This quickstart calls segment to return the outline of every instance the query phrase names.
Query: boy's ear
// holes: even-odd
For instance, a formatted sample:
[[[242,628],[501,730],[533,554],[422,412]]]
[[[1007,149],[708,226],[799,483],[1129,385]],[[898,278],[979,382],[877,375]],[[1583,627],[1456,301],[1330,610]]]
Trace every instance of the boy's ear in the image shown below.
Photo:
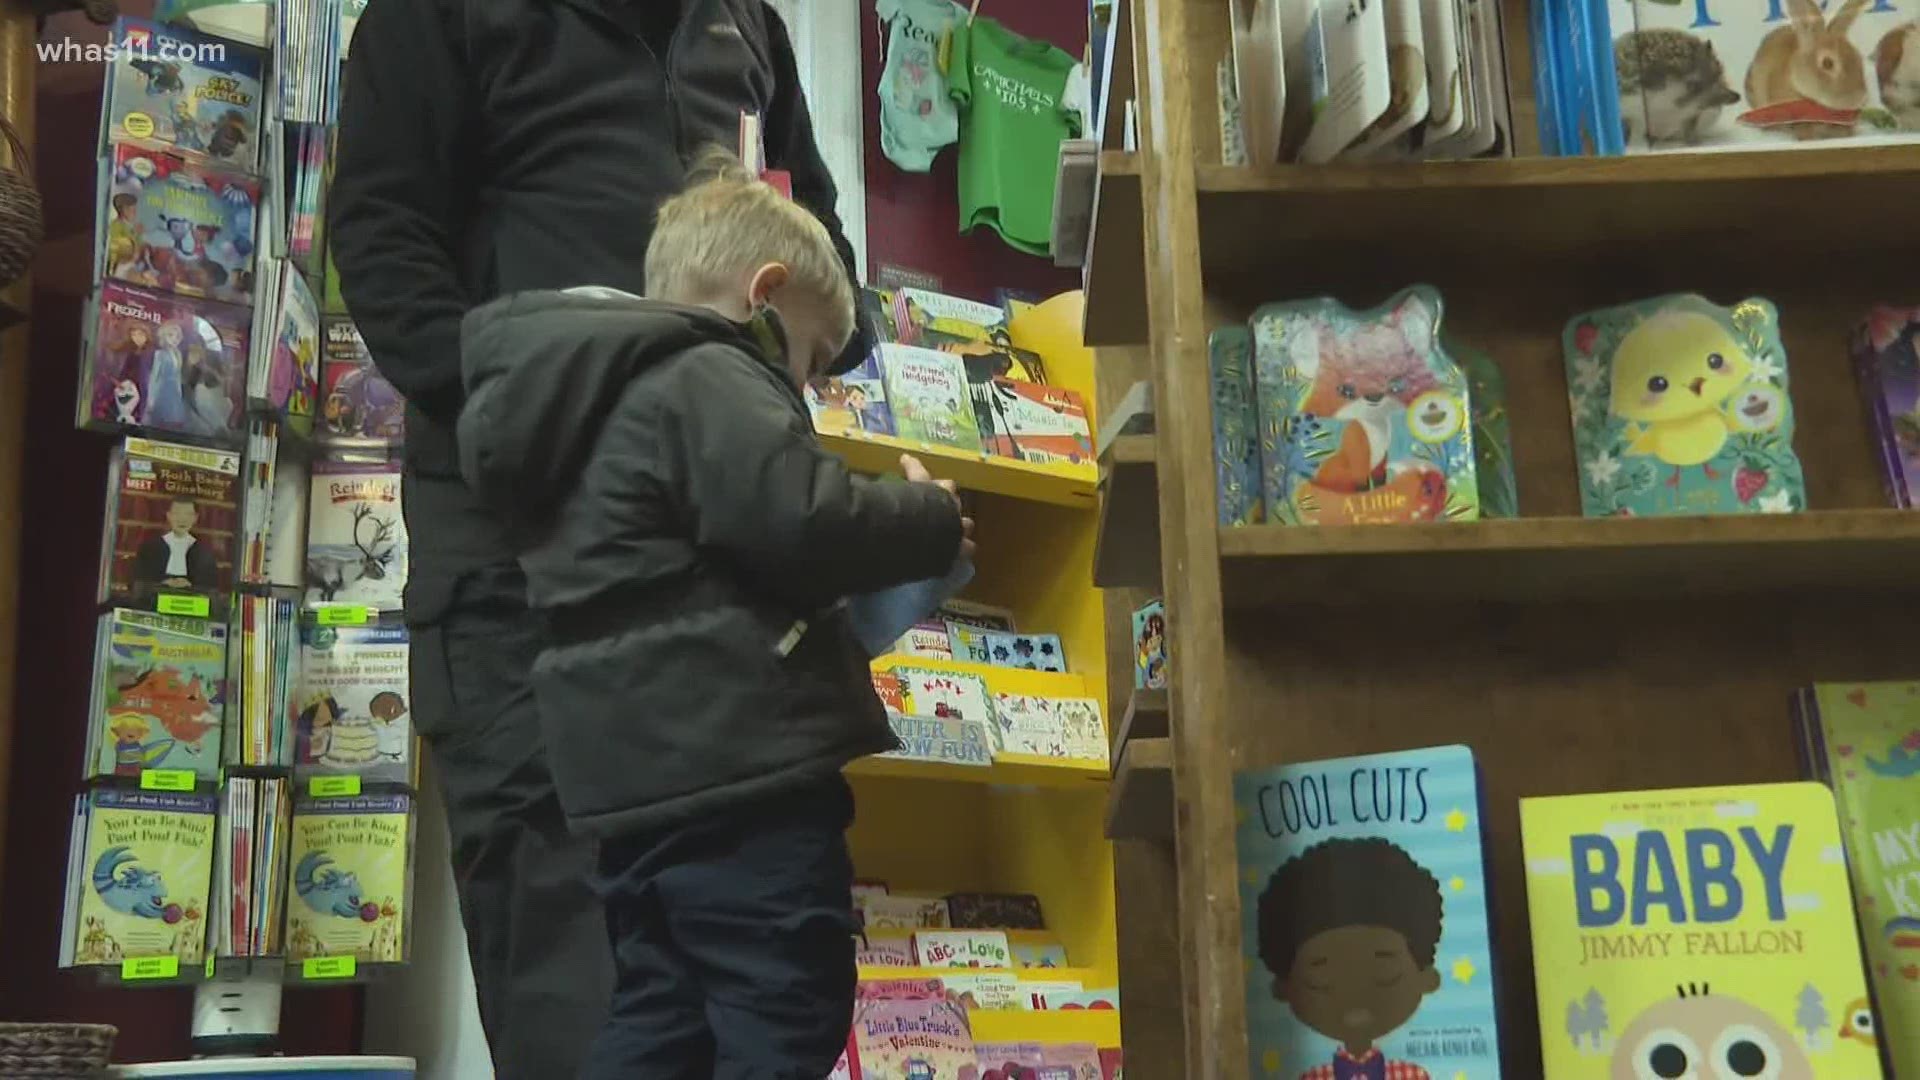
[[[749,284],[749,298],[754,307],[767,303],[771,294],[786,284],[790,277],[790,270],[784,263],[774,262],[762,265],[754,273]]]

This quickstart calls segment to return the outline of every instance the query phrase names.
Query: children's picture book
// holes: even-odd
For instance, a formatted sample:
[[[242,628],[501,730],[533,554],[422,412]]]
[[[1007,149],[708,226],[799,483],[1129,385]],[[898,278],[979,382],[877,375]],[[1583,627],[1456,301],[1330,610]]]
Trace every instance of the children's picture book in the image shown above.
[[[939,619],[930,617],[915,624],[894,644],[892,651],[905,656],[942,660],[971,659],[957,654],[948,629],[949,624]]]
[[[1000,753],[1034,755],[1057,758],[1107,761],[1110,751],[1097,700],[1090,698],[1064,698],[1002,693],[996,696],[997,746]]]
[[[1891,505],[1910,509],[1920,502],[1920,306],[1907,308],[1877,306],[1855,333],[1852,348],[1855,370],[1872,429]]]
[[[901,745],[899,749],[878,755],[889,758],[981,767],[992,765],[994,743],[986,722],[978,720],[957,719],[889,712],[888,724]]]
[[[227,691],[228,629],[216,620],[116,608],[100,616],[94,652],[94,678],[90,696],[86,776],[138,777],[146,771],[184,771],[204,780],[216,779],[220,773],[223,717],[229,703]]]
[[[1306,68],[1310,84],[1312,126],[1300,150],[1300,160],[1311,165],[1330,161],[1354,144],[1364,132],[1387,112],[1391,104],[1392,81],[1389,73],[1385,4],[1321,3],[1313,3],[1306,35]]]
[[[904,697],[899,679],[891,672],[873,672],[871,678],[876,695],[888,713],[893,714],[905,713]]]
[[[96,276],[191,297],[249,306],[254,296],[253,258],[260,187],[258,180],[155,147],[123,142],[102,165],[111,171],[104,190],[98,233],[102,238]]]
[[[1287,524],[1375,524],[1478,519],[1480,504],[1466,374],[1438,343],[1443,307],[1437,290],[1415,285],[1371,311],[1355,312],[1333,299],[1293,301],[1262,306],[1252,318],[1265,504],[1270,519]]]
[[[914,938],[917,964],[925,968],[980,968],[1003,969],[1011,967],[1011,955],[1005,931],[931,929],[916,931]]]
[[[942,897],[898,893],[863,896],[856,904],[856,909],[862,918],[862,925],[867,931],[884,930],[913,930],[943,928],[949,927],[950,918],[948,905]]]
[[[1546,1075],[1572,1080],[1668,1075],[1776,1075],[1828,1080],[1872,1080],[1882,1075],[1875,1047],[1848,1031],[1868,997],[1833,794],[1820,784],[1800,782],[1521,799],[1520,812],[1540,1028]]]
[[[1005,309],[994,305],[920,288],[905,287],[893,291],[891,298],[898,340],[905,343],[933,348],[941,344],[965,341],[990,341],[996,332],[1004,336],[1008,332]]]
[[[900,681],[908,714],[946,719],[974,720],[991,725],[994,719],[992,698],[983,679],[976,675],[899,665],[891,670]]]
[[[261,47],[268,45],[271,40],[275,3],[270,0],[157,0],[154,9],[155,20],[165,23],[192,27],[208,34]]]
[[[1067,671],[1063,646],[1057,634],[1019,634],[996,631],[983,631],[980,636],[987,655],[987,663],[994,666],[1062,673]]]
[[[67,907],[62,929],[61,966],[119,966],[130,960],[171,956],[181,972],[202,961],[206,954],[217,797],[213,795],[99,788],[78,797],[68,865]]]
[[[889,930],[868,928],[856,937],[856,963],[859,967],[910,968],[915,966],[911,930]]]
[[[370,353],[352,320],[330,315],[324,318],[325,353],[321,363],[320,386],[322,397],[318,429],[319,441],[331,445],[356,446],[394,446],[402,442],[405,434],[404,399],[373,364]]]
[[[1099,1050],[1093,1043],[1046,1043],[1042,1045],[1043,1063],[1036,1075],[1036,1080],[1101,1080],[1102,1074]]]
[[[1510,419],[1507,409],[1504,379],[1499,369],[1488,355],[1469,346],[1450,341],[1445,348],[1460,364],[1468,378],[1481,517],[1486,518],[1510,518],[1518,516],[1518,497]]]
[[[877,999],[855,1002],[853,1036],[862,1080],[910,1080],[924,1077],[939,1080],[962,1075],[962,1069],[974,1067],[973,1040],[968,1012],[955,1001],[944,999]]]
[[[946,898],[952,927],[964,929],[988,929],[1045,930],[1045,924],[1039,899],[1030,894],[982,893],[953,893]]]
[[[1848,1029],[1879,1044],[1893,1076],[1920,1074],[1920,892],[1914,889],[1920,870],[1920,682],[1820,684],[1796,698],[1796,720],[1811,751],[1809,774],[1833,788],[1838,805],[1855,910],[1860,921],[1873,1003],[1845,1003],[1845,1011],[1829,1019],[1840,1033]]]
[[[322,330],[317,302],[300,270],[292,262],[281,262],[269,337],[257,346],[262,358],[253,368],[248,397],[253,404],[277,417],[298,434],[311,433],[319,390]]]
[[[374,782],[413,784],[416,776],[415,740],[409,709],[409,640],[406,626],[384,622],[360,626],[330,626],[308,621],[301,628],[300,687],[295,704],[296,732],[294,767],[297,774],[353,774]]]
[[[1360,136],[1347,152],[1349,156],[1362,158],[1378,154],[1403,153],[1405,149],[1404,135],[1426,121],[1430,112],[1428,89],[1428,69],[1421,0],[1385,0],[1386,32],[1386,70],[1389,82],[1389,103],[1387,108]]]
[[[944,621],[952,660],[986,664],[991,662],[986,636],[989,632],[1011,632],[1016,628],[1011,610],[959,599],[948,599],[935,614]]]
[[[288,863],[292,866],[287,903],[287,960],[294,961],[326,956],[353,956],[359,964],[399,963],[408,959],[413,835],[412,803],[408,795],[394,794],[321,799],[296,798]]]
[[[1778,311],[1766,299],[1746,299],[1726,309],[1695,295],[1672,295],[1577,315],[1566,325],[1563,340],[1583,511],[1589,517],[1732,513],[1786,513],[1807,508],[1801,466],[1792,446],[1794,423],[1786,355],[1780,339]]]
[[[1443,746],[1241,772],[1234,778],[1251,1076],[1311,1080],[1334,1076],[1387,1076],[1415,1080],[1501,1077],[1481,787],[1473,754],[1465,746]]]
[[[975,384],[976,413],[984,404],[985,417],[980,419],[980,430],[987,439],[987,448],[994,454],[1033,463],[1090,464],[1094,459],[1092,435],[1085,406],[1079,394],[1067,389],[1005,378],[993,378]]]
[[[97,601],[120,600],[139,607],[152,607],[162,595],[192,594],[207,598],[206,605],[189,604],[195,614],[221,611],[234,582],[234,564],[239,522],[238,497],[240,462],[237,452],[194,447],[129,436],[114,452],[110,462]]]
[[[241,308],[144,290],[111,281],[102,284],[96,296],[97,315],[88,328],[84,367],[77,397],[77,423],[92,430],[125,431],[237,445],[245,436],[245,387],[251,324],[250,313]]]
[[[1265,518],[1260,476],[1258,423],[1254,381],[1251,334],[1244,325],[1214,329],[1209,336],[1210,381],[1212,393],[1218,524],[1225,527],[1264,523]]]
[[[1774,0],[1765,3],[1707,0],[1676,4],[1653,0],[1632,0],[1627,17],[1614,21],[1614,57],[1628,152],[1845,146],[1920,139],[1920,12],[1909,0]]]
[[[895,431],[894,419],[888,401],[878,352],[865,358],[860,365],[843,375],[813,380],[805,388],[805,398],[817,433],[824,435],[893,435]]]
[[[328,459],[313,464],[306,564],[306,604],[311,607],[338,604],[362,606],[380,611],[399,610],[408,572],[408,538],[401,502],[401,469],[397,463]]]
[[[1168,685],[1166,630],[1166,614],[1163,600],[1156,598],[1131,614],[1133,638],[1134,670],[1134,689],[1166,689]]]
[[[976,1042],[975,1051],[980,1080],[1035,1080],[1039,1070],[1046,1062],[1045,1050],[1039,1042],[1003,1043]]]
[[[982,450],[964,364],[958,357],[935,350],[896,344],[880,345],[886,394],[892,410],[897,436],[910,441],[940,444],[976,453]]]
[[[1063,945],[1056,941],[1048,940],[1037,940],[1024,935],[1021,939],[1009,941],[1015,967],[1023,968],[1063,968],[1069,966],[1068,955]]]
[[[942,991],[968,1010],[1007,1010],[1023,1008],[1026,1004],[1020,989],[1019,977],[1011,972],[971,972],[966,974],[942,976],[937,982]]]
[[[255,171],[262,100],[263,53],[256,48],[203,34],[187,28],[122,15],[112,27],[113,52],[103,102],[105,113],[101,127],[104,143],[131,140],[156,143],[245,171]]]

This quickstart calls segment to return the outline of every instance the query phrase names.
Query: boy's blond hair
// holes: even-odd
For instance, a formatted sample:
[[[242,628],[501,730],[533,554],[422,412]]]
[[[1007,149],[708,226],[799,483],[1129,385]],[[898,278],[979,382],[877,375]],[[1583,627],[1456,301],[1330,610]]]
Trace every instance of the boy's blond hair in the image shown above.
[[[813,214],[752,175],[733,155],[715,147],[701,154],[690,171],[688,187],[662,204],[645,257],[644,272],[650,297],[687,303],[722,295],[759,267],[770,262],[784,263],[791,274],[784,289],[797,289],[829,310],[828,325],[844,348],[854,329],[854,300],[847,273],[826,228]]]

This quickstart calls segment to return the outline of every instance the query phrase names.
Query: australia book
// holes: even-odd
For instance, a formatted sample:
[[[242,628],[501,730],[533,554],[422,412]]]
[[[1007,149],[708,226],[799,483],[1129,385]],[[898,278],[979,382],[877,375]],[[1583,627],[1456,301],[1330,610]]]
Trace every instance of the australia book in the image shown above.
[[[100,616],[95,649],[85,776],[137,778],[147,771],[182,771],[204,780],[216,779],[220,772],[223,718],[227,705],[227,628],[220,621],[116,608]]]

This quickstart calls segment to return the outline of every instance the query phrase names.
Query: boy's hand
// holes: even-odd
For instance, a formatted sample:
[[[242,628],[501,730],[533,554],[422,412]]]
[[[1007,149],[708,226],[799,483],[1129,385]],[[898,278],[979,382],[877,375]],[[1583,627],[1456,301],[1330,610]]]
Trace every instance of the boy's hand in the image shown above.
[[[936,480],[919,460],[910,454],[901,454],[900,461],[903,475],[911,483],[931,483],[945,491],[954,499],[956,507],[961,506],[955,482],[951,480]],[[977,547],[972,539],[974,520],[964,515],[961,517],[963,534],[960,550],[961,556],[971,560]]]

